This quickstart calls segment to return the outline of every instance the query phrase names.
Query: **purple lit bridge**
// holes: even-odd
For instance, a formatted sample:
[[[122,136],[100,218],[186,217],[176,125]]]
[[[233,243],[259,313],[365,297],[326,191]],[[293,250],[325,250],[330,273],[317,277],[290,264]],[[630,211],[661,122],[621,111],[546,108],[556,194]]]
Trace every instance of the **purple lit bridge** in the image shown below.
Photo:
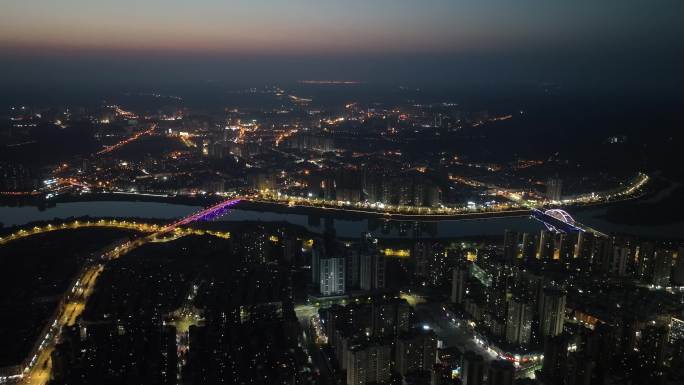
[[[239,198],[234,198],[223,201],[216,204],[203,210],[196,212],[162,228],[157,234],[173,231],[176,227],[186,225],[192,222],[203,220],[211,220],[226,214],[230,209],[233,206],[243,200]]]

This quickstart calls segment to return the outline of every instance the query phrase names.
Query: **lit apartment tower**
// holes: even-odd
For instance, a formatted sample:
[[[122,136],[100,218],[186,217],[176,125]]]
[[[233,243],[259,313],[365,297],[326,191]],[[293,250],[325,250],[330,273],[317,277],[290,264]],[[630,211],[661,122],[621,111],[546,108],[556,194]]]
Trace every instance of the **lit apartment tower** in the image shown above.
[[[248,263],[263,264],[268,262],[271,250],[266,229],[260,226],[252,231],[244,232],[236,237],[234,244],[236,254],[241,256],[243,262]]]
[[[484,367],[484,360],[482,356],[472,351],[468,351],[463,355],[461,367],[461,377],[463,385],[483,385]]]
[[[569,233],[561,233],[557,238],[557,248],[554,252],[554,256],[556,256],[556,252],[559,260],[565,263],[569,262],[574,258],[575,254],[575,250],[577,242],[577,235]]]
[[[522,298],[516,297],[509,301],[508,305],[508,309],[506,317],[506,332],[505,336],[507,342],[516,345],[526,345],[530,343],[532,331],[533,311],[533,306],[526,300]]]
[[[504,240],[503,251],[504,260],[508,262],[514,262],[518,255],[518,233],[514,231],[509,230],[505,230],[504,236]]]
[[[528,233],[523,233],[521,245],[523,246],[521,251],[523,259],[527,261],[535,258],[536,250],[536,244],[535,235]]]
[[[554,234],[550,231],[546,230],[542,230],[540,233],[538,248],[537,253],[537,259],[547,260],[551,260],[553,258],[554,250]]]
[[[488,385],[512,385],[515,378],[515,369],[514,365],[510,361],[504,360],[495,360],[490,363],[488,369]]]
[[[420,241],[415,243],[412,252],[411,256],[415,264],[415,271],[416,275],[423,276],[427,275],[428,262],[432,257],[433,250],[431,242],[426,241]]]
[[[672,269],[673,252],[669,250],[663,249],[658,249],[655,254],[654,262],[653,267],[653,271],[652,284],[656,286],[660,286],[664,287],[669,286],[670,282],[671,269]]]
[[[642,242],[639,246],[637,253],[637,259],[638,263],[637,268],[637,278],[644,282],[650,282],[653,277],[653,273],[655,256],[655,245],[651,242]]]
[[[388,336],[408,331],[409,327],[410,306],[404,299],[392,299],[385,301],[377,301],[372,304],[371,309],[372,324],[371,328],[373,336]]]
[[[313,245],[311,259],[312,283],[319,288],[321,295],[342,295],[346,290],[346,260],[345,255],[347,252],[343,245],[330,236],[326,235],[325,239],[316,239]]]
[[[674,285],[684,286],[684,247],[679,247],[676,260],[673,276],[672,278]]]
[[[336,295],[341,295],[345,293],[345,258],[341,257],[327,257],[319,259],[320,270],[319,277],[320,293],[325,296]]]
[[[311,252],[311,273],[312,271],[311,281],[314,285],[318,285],[320,278],[320,260],[325,257],[325,245],[321,239],[316,239],[312,247]]]
[[[393,191],[393,187],[392,178],[386,174],[381,177],[380,188],[380,201],[385,204],[392,204]]]
[[[412,202],[413,206],[424,206],[425,198],[424,200],[425,195],[425,191],[427,186],[424,181],[416,177],[413,182],[412,197]]]
[[[283,261],[290,265],[298,264],[297,260],[301,253],[302,244],[301,239],[297,239],[293,237],[286,236],[283,240],[282,245],[283,256],[282,254]]]
[[[544,383],[553,384],[561,384],[567,373],[567,364],[569,339],[566,333],[552,337],[547,337],[544,341],[544,359],[541,373]]]
[[[433,331],[414,331],[416,332],[406,333],[399,336],[396,343],[396,371],[403,376],[412,372],[431,370],[436,362],[437,352],[437,338]]]
[[[403,333],[408,331],[410,326],[410,320],[411,308],[406,300],[400,300],[402,301],[397,301],[395,333],[398,334]]]
[[[348,352],[345,356],[347,359],[346,369],[347,373],[347,385],[363,385],[371,383],[385,383],[391,378],[391,353],[392,349],[391,344],[382,342],[376,342],[374,343],[366,343],[349,347]]]
[[[566,295],[564,291],[553,288],[547,288],[542,291],[541,302],[540,327],[540,334],[542,338],[549,336],[556,336],[562,333],[565,319]]]
[[[368,379],[370,383],[385,383],[390,380],[391,374],[391,370],[393,362],[392,357],[392,346],[391,342],[378,342],[372,346],[369,352],[369,362]]]
[[[397,203],[400,205],[411,205],[412,201],[412,186],[413,182],[411,178],[405,177],[400,177],[395,180],[393,184],[394,188],[397,193]]]
[[[613,249],[613,254],[611,260],[610,266],[610,270],[611,274],[619,277],[623,277],[627,275],[627,267],[631,253],[631,248],[624,246],[615,246]]]
[[[345,273],[346,279],[346,286],[347,290],[357,289],[360,288],[360,284],[361,256],[359,250],[355,250],[346,255],[346,269]]]
[[[592,271],[610,272],[610,261],[612,256],[613,250],[613,246],[614,242],[613,238],[603,237],[597,237],[594,241],[594,246],[592,252],[592,263],[591,265]]]
[[[359,277],[360,283],[360,288],[363,290],[370,290],[381,289],[385,287],[386,273],[386,260],[384,255],[377,249],[370,249],[360,253],[359,259],[360,267],[360,273]]]
[[[560,201],[562,197],[562,180],[558,178],[549,178],[546,183],[546,196],[548,200],[555,201]]]
[[[452,273],[452,279],[451,302],[453,303],[462,304],[464,300],[467,289],[467,283],[470,273],[470,268],[468,263],[462,262],[456,265]]]
[[[590,263],[591,261],[594,244],[594,233],[582,231],[578,233],[574,256],[576,258],[584,263]]]
[[[348,353],[345,355],[346,359],[346,363],[347,385],[365,385],[367,382],[368,372],[368,353],[362,346],[355,346],[348,349]]]
[[[433,184],[429,184],[425,189],[425,201],[424,201],[426,205],[431,207],[435,207],[439,206],[440,202],[441,202],[440,191],[439,187]]]
[[[642,332],[639,347],[641,362],[648,369],[662,367],[665,363],[667,346],[669,339],[669,328],[665,326],[647,326]]]
[[[583,351],[590,356],[595,363],[594,374],[599,384],[605,383],[614,358],[622,352],[618,347],[620,331],[618,325],[602,324],[597,325],[592,333],[587,334],[583,346]]]

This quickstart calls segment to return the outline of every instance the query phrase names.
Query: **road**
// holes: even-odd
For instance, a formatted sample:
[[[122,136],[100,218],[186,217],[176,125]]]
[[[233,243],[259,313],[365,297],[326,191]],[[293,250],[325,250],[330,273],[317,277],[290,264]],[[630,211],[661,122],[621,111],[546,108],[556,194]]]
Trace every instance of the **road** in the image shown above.
[[[93,292],[97,279],[103,270],[105,265],[99,264],[84,268],[63,303],[58,310],[56,317],[44,336],[41,345],[36,349],[35,362],[24,375],[23,379],[18,383],[30,385],[40,385],[45,384],[49,380],[52,367],[51,362],[51,355],[58,340],[61,329],[65,326],[73,326],[78,318],[85,309],[85,305],[88,299]]]
[[[526,208],[505,209],[494,211],[474,210],[466,211],[468,210],[459,211],[446,209],[435,209],[424,207],[409,209],[384,209],[364,208],[363,206],[355,207],[352,205],[333,205],[304,200],[282,201],[284,200],[271,200],[260,198],[253,198],[249,197],[242,200],[257,203],[269,204],[287,207],[295,207],[325,211],[329,211],[354,214],[370,215],[395,220],[455,220],[480,219],[501,216],[511,217],[512,216],[529,216],[532,211]]]
[[[100,151],[95,154],[97,155],[102,155],[116,150],[136,140],[145,135],[152,134],[157,127],[154,123],[151,128],[147,130],[135,133],[134,135],[115,144],[107,147]]]
[[[18,384],[43,385],[49,381],[51,370],[51,363],[50,356],[59,340],[62,328],[73,325],[85,309],[88,299],[93,292],[97,280],[107,262],[120,257],[139,247],[148,243],[158,241],[157,236],[173,232],[174,236],[168,239],[176,239],[175,235],[179,236],[195,232],[191,231],[185,231],[177,226],[187,224],[193,221],[205,219],[217,213],[221,213],[234,204],[236,200],[227,200],[182,219],[170,225],[159,228],[154,232],[147,236],[130,241],[126,241],[112,246],[100,253],[101,256],[98,261],[84,267],[65,295],[53,318],[44,331],[35,346]],[[46,231],[52,231],[52,227],[45,227]],[[40,233],[35,228],[32,234]],[[71,228],[80,228],[77,224]],[[20,232],[23,237],[29,233],[24,234]]]
[[[415,310],[418,322],[434,331],[438,338],[443,341],[445,347],[457,347],[463,351],[471,350],[483,356],[488,361],[496,358],[496,354],[492,353],[480,345],[475,342],[473,333],[467,325],[463,322],[453,321],[447,317],[440,303],[425,303],[416,305]]]
[[[480,354],[488,362],[499,358],[494,351],[488,349],[482,344],[476,342],[474,333],[466,323],[457,319],[452,319],[448,317],[440,304],[436,303],[418,304],[415,310],[419,322],[433,330],[446,347],[457,347],[463,352],[470,350]],[[534,361],[531,360],[526,363],[521,362],[520,365],[516,365],[516,378],[534,378],[534,372],[540,369],[542,361],[538,360]]]
[[[0,238],[0,245],[28,237],[49,232],[63,230],[72,230],[86,228],[115,228],[136,231],[141,233],[156,234],[160,233],[162,227],[156,224],[142,223],[133,221],[110,219],[102,219],[98,220],[65,222],[60,224],[51,224],[43,226],[36,226],[29,228],[20,229],[6,236]],[[230,232],[224,232],[205,230],[199,230],[188,228],[174,227],[173,232],[179,236],[189,235],[190,233],[198,235],[209,235],[226,239],[230,237]]]
[[[329,367],[328,360],[325,355],[320,346],[315,343],[309,334],[309,324],[311,317],[315,316],[318,312],[319,307],[314,305],[308,305],[300,304],[295,306],[295,312],[301,327],[304,332],[304,340],[305,350],[315,367],[319,369],[316,383],[319,385],[326,385],[333,384],[333,379],[332,368]]]

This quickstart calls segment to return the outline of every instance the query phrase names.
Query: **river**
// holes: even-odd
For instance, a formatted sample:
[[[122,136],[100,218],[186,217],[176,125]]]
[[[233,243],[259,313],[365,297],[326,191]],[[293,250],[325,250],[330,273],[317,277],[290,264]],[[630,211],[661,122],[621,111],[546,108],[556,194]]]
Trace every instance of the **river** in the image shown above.
[[[247,221],[284,222],[301,226],[315,233],[322,233],[327,229],[334,229],[338,236],[344,238],[357,238],[361,233],[370,232],[380,238],[411,238],[418,234],[422,237],[453,238],[483,235],[488,236],[502,235],[505,229],[533,232],[541,230],[543,225],[536,220],[524,217],[490,218],[483,219],[424,221],[416,222],[379,219],[350,219],[333,215],[299,214],[235,208],[218,220],[233,222]],[[6,226],[23,225],[31,222],[81,216],[100,217],[166,219],[180,218],[201,209],[200,206],[155,202],[133,201],[81,201],[77,202],[58,203],[52,207],[41,209],[35,206],[0,206],[0,221]],[[670,225],[649,227],[624,225],[611,223],[602,218],[605,208],[582,209],[574,214],[575,219],[582,223],[605,233],[621,232],[649,237],[674,237],[681,238],[684,233],[684,222]]]

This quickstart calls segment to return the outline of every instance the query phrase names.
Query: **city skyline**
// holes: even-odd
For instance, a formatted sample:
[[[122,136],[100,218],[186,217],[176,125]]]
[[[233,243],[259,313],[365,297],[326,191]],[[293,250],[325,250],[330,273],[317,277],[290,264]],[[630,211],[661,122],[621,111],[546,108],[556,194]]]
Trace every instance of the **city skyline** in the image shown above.
[[[672,0],[573,1],[511,0],[147,0],[143,1],[29,0],[0,4],[0,385],[401,385],[681,385],[684,381],[684,175],[680,160],[684,142],[681,88],[684,84],[684,2]]]

